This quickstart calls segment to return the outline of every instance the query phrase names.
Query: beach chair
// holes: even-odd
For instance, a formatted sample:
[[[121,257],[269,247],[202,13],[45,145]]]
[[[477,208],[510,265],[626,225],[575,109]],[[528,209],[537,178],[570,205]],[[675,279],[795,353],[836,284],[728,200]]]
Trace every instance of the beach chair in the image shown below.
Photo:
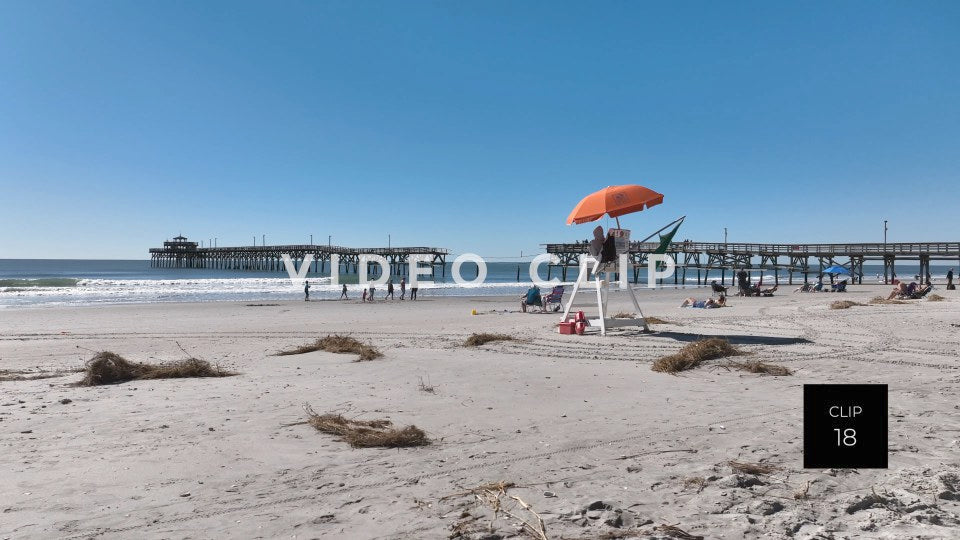
[[[934,288],[931,284],[926,286],[918,289],[909,296],[910,299],[922,299]]]
[[[713,293],[717,293],[726,296],[727,294],[727,290],[728,288],[718,284],[715,280],[711,284]]]
[[[921,299],[933,289],[933,285],[922,287],[916,282],[912,282],[907,287],[905,291],[897,295],[896,298],[901,299]]]
[[[555,304],[553,311],[559,311],[562,305],[562,298],[564,293],[565,287],[561,285],[559,286],[555,286],[550,293],[543,298],[543,309],[549,311],[551,306]]]
[[[836,284],[831,285],[831,291],[834,292],[846,292],[847,279],[842,281]]]

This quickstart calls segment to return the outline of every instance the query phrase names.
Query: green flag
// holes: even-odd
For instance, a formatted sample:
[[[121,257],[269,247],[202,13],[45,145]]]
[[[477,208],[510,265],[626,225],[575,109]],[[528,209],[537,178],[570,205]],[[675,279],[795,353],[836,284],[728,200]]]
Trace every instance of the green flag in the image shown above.
[[[679,228],[682,223],[682,218],[678,224],[668,233],[664,235],[660,235],[660,243],[656,250],[652,254],[665,254]],[[661,272],[663,263],[663,262],[657,262],[657,270]]]
[[[670,232],[664,235],[660,235],[660,244],[656,250],[652,253],[659,254],[664,254],[667,250],[672,240],[679,228],[682,222],[676,225]]]

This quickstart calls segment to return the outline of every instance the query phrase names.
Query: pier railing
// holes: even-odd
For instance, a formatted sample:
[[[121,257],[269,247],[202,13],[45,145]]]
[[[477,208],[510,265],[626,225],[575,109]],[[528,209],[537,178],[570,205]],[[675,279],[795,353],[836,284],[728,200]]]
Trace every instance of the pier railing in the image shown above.
[[[408,272],[408,264],[411,256],[427,256],[420,263],[429,266],[432,276],[439,272],[444,276],[446,258],[449,253],[447,249],[422,246],[381,247],[359,248],[334,245],[322,245],[314,244],[214,247],[197,247],[195,242],[179,241],[165,242],[163,248],[153,248],[149,250],[152,266],[174,268],[203,268],[284,272],[286,268],[282,257],[287,254],[293,261],[303,261],[308,255],[313,257],[310,272],[325,272],[328,264],[332,264],[334,255],[339,256],[338,272],[357,272],[364,263],[360,258],[364,255],[378,255],[387,260],[388,271],[392,274],[402,275]],[[368,273],[376,274],[382,271],[379,265],[370,261],[366,261]]]
[[[960,257],[960,242],[879,243],[797,244],[743,243],[672,242],[668,248],[668,252],[677,252],[724,253],[742,255],[785,255],[834,256],[838,257],[853,256],[868,256],[901,255],[905,256],[936,255],[953,258]],[[564,243],[560,244],[545,244],[547,253],[587,253],[589,244],[585,243]],[[659,242],[631,242],[629,251],[639,253],[651,253],[659,247]]]
[[[309,253],[344,254],[358,255],[363,254],[395,255],[424,254],[448,254],[448,250],[443,248],[427,247],[354,248],[334,245],[307,245],[278,245],[256,246],[212,247],[197,247],[188,251],[193,253],[204,254],[223,254],[239,252],[269,254],[278,253],[296,253],[305,252]],[[149,253],[182,253],[188,250],[173,250],[166,248],[150,248]]]
[[[896,276],[896,263],[905,260],[919,261],[921,277],[929,275],[931,260],[960,260],[960,242],[805,243],[788,244],[780,243],[705,242],[682,241],[671,243],[665,251],[674,257],[679,271],[673,276],[676,283],[685,278],[688,270],[696,272],[697,283],[707,283],[711,271],[719,274],[722,283],[729,274],[732,283],[734,271],[773,271],[775,282],[779,283],[780,271],[787,272],[788,282],[792,283],[794,274],[801,274],[806,281],[811,275],[817,276],[823,268],[836,265],[842,267],[856,280],[862,282],[865,260],[883,260],[885,283]],[[588,242],[545,244],[546,252],[557,256],[558,261],[550,265],[551,271],[557,269],[566,280],[568,268],[577,266],[580,255],[589,252]],[[640,268],[646,264],[647,257],[661,246],[658,242],[631,242],[629,250],[630,262],[633,266],[634,281],[638,279]]]

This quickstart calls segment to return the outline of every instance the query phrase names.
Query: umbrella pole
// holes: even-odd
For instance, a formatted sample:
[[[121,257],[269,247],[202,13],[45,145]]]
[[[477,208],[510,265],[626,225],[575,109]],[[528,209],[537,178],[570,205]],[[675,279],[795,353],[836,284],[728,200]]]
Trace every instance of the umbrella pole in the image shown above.
[[[618,230],[619,229],[622,227],[620,227],[619,218],[617,217],[615,217],[616,222]]]

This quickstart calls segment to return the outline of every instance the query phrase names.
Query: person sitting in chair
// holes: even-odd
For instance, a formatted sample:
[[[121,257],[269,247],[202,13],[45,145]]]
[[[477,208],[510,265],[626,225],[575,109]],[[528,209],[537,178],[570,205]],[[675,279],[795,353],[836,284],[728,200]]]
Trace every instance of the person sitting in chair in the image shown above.
[[[758,283],[757,285],[749,285],[745,288],[741,289],[738,294],[741,296],[773,296],[773,293],[778,289],[778,285],[773,287],[764,289],[761,284]]]
[[[723,295],[727,294],[727,287],[725,287],[719,284],[716,280],[712,280],[711,283],[712,289],[714,293],[719,293]]]
[[[887,299],[891,300],[898,296],[905,297],[911,297],[916,291],[918,286],[918,282],[911,282],[910,284],[900,281],[894,288]]]
[[[598,225],[593,231],[594,238],[589,241],[589,246],[588,251],[591,256],[599,258],[602,252],[605,240],[602,227]]]
[[[831,286],[831,292],[846,292],[846,287],[849,280],[845,279]]]
[[[521,308],[523,312],[527,313],[527,306],[540,306],[543,311],[544,307],[539,287],[533,285],[524,296],[521,296]]]

